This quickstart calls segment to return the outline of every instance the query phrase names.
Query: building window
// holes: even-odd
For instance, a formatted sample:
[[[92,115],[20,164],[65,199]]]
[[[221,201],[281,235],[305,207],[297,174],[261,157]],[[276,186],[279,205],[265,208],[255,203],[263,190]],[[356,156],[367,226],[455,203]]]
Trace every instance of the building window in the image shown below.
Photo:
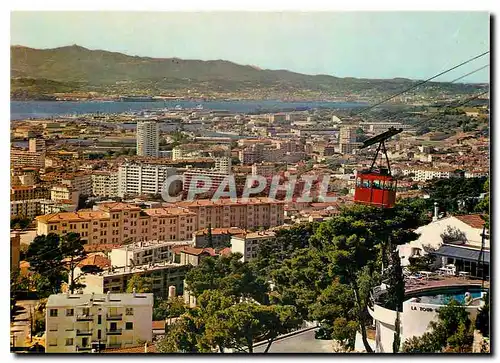
[[[126,315],[133,315],[133,308],[126,308]]]
[[[132,330],[133,328],[133,322],[126,322],[125,329],[128,330]]]
[[[66,344],[64,345],[68,346],[72,346],[73,344],[73,338],[66,338]]]
[[[58,310],[56,309],[50,309],[49,314],[50,317],[57,317],[58,315]]]
[[[74,309],[66,309],[66,316],[73,316],[74,314]]]
[[[82,312],[84,316],[88,316],[90,313],[90,309],[88,308],[84,308],[83,307]]]

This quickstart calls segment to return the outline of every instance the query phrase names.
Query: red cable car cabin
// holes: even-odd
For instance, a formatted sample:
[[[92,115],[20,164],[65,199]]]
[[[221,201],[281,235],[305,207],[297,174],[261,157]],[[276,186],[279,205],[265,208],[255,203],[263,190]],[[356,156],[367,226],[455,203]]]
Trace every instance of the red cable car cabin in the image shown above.
[[[388,131],[364,141],[362,148],[379,143],[375,156],[369,169],[358,172],[356,179],[356,185],[354,197],[354,203],[370,205],[385,208],[390,208],[394,207],[396,200],[396,190],[397,182],[391,175],[390,164],[385,145],[385,140],[403,131],[392,127]],[[380,151],[384,154],[387,162],[387,167],[382,167],[374,169],[375,164]]]
[[[394,207],[396,199],[396,180],[391,176],[387,174],[385,176],[383,173],[366,170],[359,173],[356,178],[356,187],[354,196],[354,200],[356,203],[377,206],[385,208],[390,208]]]

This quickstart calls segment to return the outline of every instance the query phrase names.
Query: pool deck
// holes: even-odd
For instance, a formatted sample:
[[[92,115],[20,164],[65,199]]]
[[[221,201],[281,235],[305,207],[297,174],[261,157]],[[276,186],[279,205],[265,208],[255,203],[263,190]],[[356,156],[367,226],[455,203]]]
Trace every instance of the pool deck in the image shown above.
[[[474,279],[457,277],[451,276],[453,277],[432,277],[425,279],[420,280],[418,284],[407,286],[405,289],[405,293],[409,294],[430,289],[442,287],[450,287],[473,286],[481,287],[482,281],[479,279]],[[490,281],[484,281],[484,287],[489,289],[490,285]]]

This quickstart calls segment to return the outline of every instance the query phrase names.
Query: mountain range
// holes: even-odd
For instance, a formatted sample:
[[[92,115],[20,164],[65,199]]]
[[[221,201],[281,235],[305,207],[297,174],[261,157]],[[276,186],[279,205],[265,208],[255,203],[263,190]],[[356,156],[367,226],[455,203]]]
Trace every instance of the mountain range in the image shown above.
[[[11,99],[30,99],[43,98],[55,93],[76,92],[96,92],[103,95],[118,94],[156,95],[165,94],[199,97],[282,98],[320,98],[325,99],[334,97],[369,98],[400,91],[417,81],[402,78],[388,79],[373,79],[341,78],[328,75],[308,75],[282,70],[268,70],[248,65],[241,65],[223,60],[202,61],[173,58],[160,58],[142,57],[101,50],[92,50],[76,45],[49,49],[35,49],[22,46],[11,46]],[[420,92],[470,93],[479,85],[439,83],[430,83],[419,88]]]

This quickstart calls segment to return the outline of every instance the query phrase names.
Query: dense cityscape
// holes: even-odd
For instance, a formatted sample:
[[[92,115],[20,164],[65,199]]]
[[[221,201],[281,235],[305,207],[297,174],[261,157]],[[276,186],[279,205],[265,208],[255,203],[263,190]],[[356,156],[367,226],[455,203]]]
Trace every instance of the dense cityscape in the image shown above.
[[[26,109],[39,107],[34,100],[54,108],[52,114],[11,117],[10,150],[10,309],[10,348],[15,353],[490,353],[490,230],[489,83],[477,83],[451,87],[452,82],[427,83],[420,89],[413,82],[378,93],[340,88],[337,93],[307,89],[303,93],[244,84],[238,91],[214,87],[212,92],[192,87],[189,95],[183,87],[168,96],[154,88],[120,88],[116,82],[110,89],[72,88],[70,82],[53,88],[15,88],[24,82],[26,69],[13,62],[11,98]],[[278,100],[272,109],[258,106],[244,112],[218,108],[206,100],[221,100],[241,106],[248,99],[273,99],[287,93],[279,100],[334,101],[331,105],[281,106]],[[95,104],[118,103],[121,111],[97,112]],[[66,112],[68,101],[87,107],[87,112]],[[50,82],[42,72],[43,84]],[[133,108],[140,101],[145,107]]]

